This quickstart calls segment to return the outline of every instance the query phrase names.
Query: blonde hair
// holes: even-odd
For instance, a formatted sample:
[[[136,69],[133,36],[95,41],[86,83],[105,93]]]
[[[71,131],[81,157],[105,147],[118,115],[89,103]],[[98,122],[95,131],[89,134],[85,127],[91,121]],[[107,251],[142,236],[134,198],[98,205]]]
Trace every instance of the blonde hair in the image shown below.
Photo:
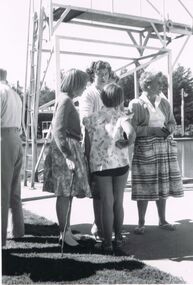
[[[163,73],[161,72],[145,71],[147,72],[143,72],[140,77],[139,82],[140,86],[143,91],[146,91],[153,81],[158,79],[159,78],[163,79]]]
[[[74,92],[83,88],[85,87],[89,79],[89,77],[87,73],[81,70],[77,69],[71,69],[69,70],[63,74],[63,76],[61,86],[61,91],[64,92],[68,93],[69,97],[72,97],[73,99],[74,93]]]
[[[124,100],[123,90],[121,86],[115,83],[110,83],[106,85],[105,86],[101,93],[101,97],[102,101],[105,106],[110,108],[111,107],[116,107],[120,105]]]

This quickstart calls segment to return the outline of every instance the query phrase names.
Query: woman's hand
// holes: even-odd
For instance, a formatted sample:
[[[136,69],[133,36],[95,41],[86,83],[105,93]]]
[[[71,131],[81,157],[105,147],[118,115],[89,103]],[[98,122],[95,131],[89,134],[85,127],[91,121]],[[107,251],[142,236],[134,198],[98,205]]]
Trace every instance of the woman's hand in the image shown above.
[[[158,137],[162,137],[167,138],[170,133],[165,127],[161,128],[159,127],[155,127],[153,131],[153,135],[157,136]]]
[[[66,157],[66,162],[69,169],[73,171],[74,169],[75,171],[75,163],[73,159],[74,158],[69,157],[67,159]]]
[[[128,147],[129,143],[129,141],[125,139],[120,139],[115,142],[116,147],[118,147],[120,149],[127,147]]]
[[[165,128],[169,131],[170,134],[173,133],[173,132],[175,128],[173,124],[167,124],[166,126],[165,124]]]

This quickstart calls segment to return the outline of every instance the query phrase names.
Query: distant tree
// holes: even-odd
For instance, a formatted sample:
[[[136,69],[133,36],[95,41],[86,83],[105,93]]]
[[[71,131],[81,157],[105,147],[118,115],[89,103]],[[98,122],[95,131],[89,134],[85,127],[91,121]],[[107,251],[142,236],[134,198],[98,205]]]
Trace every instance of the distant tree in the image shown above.
[[[168,79],[166,75],[163,75],[162,82],[162,91],[167,98],[168,96]]]
[[[119,83],[122,87],[124,92],[124,98],[125,106],[128,106],[129,102],[133,99],[135,95],[134,92],[134,75],[133,73],[129,75],[124,77],[119,80]],[[143,69],[137,71],[137,78],[139,81],[140,76],[144,71]],[[128,71],[127,68],[125,68],[121,70],[120,76],[125,74]],[[139,85],[139,91],[141,94],[141,90]]]
[[[180,65],[178,65],[178,67],[174,70],[173,75],[173,103],[174,115],[178,124],[181,124],[181,89],[183,88],[185,93],[189,96],[184,98],[185,120],[185,126],[186,128],[189,124],[193,124],[193,115],[192,117],[193,111],[193,78],[191,70]]]
[[[131,74],[127,76],[120,79],[119,82],[119,83],[123,89],[124,95],[124,102],[125,106],[128,106],[130,100],[134,98],[134,78],[133,74]],[[127,72],[125,69],[121,74],[121,75]]]
[[[46,85],[44,88],[44,89],[41,90],[40,95],[39,102],[39,106],[43,105],[54,99],[55,99],[55,92],[54,90],[50,90],[50,87],[49,89]]]

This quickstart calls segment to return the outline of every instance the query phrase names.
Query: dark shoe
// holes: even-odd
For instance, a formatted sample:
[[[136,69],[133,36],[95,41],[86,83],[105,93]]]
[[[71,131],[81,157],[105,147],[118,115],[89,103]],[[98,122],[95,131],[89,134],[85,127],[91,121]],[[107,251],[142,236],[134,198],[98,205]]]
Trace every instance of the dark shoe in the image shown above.
[[[107,244],[104,240],[102,243],[97,242],[94,246],[94,248],[98,254],[111,255],[115,254],[114,253],[112,243],[108,244],[110,243]]]
[[[121,247],[122,246],[124,242],[124,238],[123,238],[122,234],[117,234],[119,235],[115,235],[114,243],[115,247]]]
[[[114,253],[112,243],[106,243],[104,240],[101,245],[102,254],[107,255],[113,255]]]
[[[122,235],[123,234],[120,234],[115,236],[114,245],[114,252],[116,256],[130,256],[130,254],[125,248],[126,243],[127,239],[124,239]]]
[[[143,226],[139,226],[134,229],[134,233],[139,235],[143,235],[145,231],[145,227]]]

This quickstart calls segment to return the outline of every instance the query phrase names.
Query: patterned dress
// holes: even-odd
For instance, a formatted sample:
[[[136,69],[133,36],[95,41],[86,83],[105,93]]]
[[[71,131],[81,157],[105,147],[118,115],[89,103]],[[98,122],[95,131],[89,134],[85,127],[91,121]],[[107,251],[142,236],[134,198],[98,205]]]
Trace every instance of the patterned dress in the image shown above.
[[[80,137],[80,123],[79,116],[70,98],[67,98],[65,94],[58,107],[53,125],[53,138],[50,144],[47,156],[46,157],[44,165],[44,180],[43,191],[51,192],[56,194],[56,196],[73,197],[83,198],[86,197],[91,197],[91,192],[88,179],[88,169],[86,160],[81,145],[79,137]],[[67,165],[66,160],[66,156],[70,154],[75,162],[75,171],[70,170]],[[77,131],[75,135],[75,130]]]
[[[129,165],[129,148],[127,147],[121,149],[116,146],[116,141],[122,138],[123,140],[123,130],[121,126],[121,120],[129,120],[129,117],[125,116],[123,112],[110,108],[103,107],[101,111],[95,113],[89,117],[84,118],[83,122],[88,131],[90,139],[91,146],[89,164],[90,162],[90,169],[92,173],[109,169],[113,169]]]

